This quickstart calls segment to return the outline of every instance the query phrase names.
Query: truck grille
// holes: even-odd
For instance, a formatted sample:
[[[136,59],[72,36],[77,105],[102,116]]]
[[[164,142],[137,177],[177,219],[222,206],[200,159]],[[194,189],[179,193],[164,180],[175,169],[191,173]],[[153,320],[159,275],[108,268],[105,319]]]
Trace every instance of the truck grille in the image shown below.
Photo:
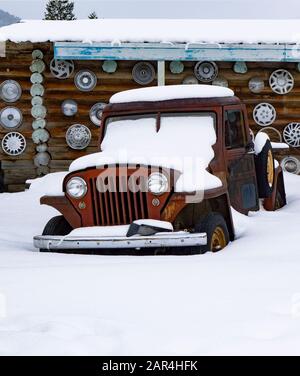
[[[124,192],[120,191],[121,182],[119,177],[116,177],[114,182],[115,192],[108,191],[104,192],[99,192],[97,188],[97,178],[91,178],[89,182],[91,194],[94,225],[99,226],[122,225],[129,224],[138,219],[148,219],[147,192],[132,192],[128,191]]]

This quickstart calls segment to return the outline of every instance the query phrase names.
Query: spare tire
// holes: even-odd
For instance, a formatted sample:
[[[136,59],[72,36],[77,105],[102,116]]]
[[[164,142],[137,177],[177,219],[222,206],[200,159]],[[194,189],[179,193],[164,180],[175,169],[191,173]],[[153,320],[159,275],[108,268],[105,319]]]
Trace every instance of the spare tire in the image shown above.
[[[267,140],[263,148],[259,154],[255,158],[256,175],[257,179],[258,190],[259,198],[267,198],[271,197],[273,189],[274,184],[274,180],[275,174],[273,150],[272,151],[271,141]]]

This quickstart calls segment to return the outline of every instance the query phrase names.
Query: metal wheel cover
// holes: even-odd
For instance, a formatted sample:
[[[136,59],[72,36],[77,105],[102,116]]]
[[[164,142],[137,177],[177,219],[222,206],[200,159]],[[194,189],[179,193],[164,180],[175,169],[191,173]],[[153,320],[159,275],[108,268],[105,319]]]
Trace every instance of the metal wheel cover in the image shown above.
[[[226,240],[225,235],[223,230],[219,225],[215,230],[212,235],[211,242],[211,251],[214,252],[223,249],[226,245]]]
[[[8,155],[13,156],[17,156],[23,153],[26,148],[26,142],[25,137],[21,134],[17,132],[11,132],[7,134],[6,134],[2,140],[2,148],[4,152]]]
[[[266,126],[270,125],[275,121],[276,117],[276,111],[274,107],[271,104],[267,103],[260,103],[254,108],[253,113],[253,117],[256,123],[261,126]]]
[[[0,96],[2,100],[6,102],[11,103],[15,102],[19,100],[22,94],[22,90],[20,85],[17,81],[13,80],[5,80],[0,86]]]
[[[96,75],[92,71],[86,70],[80,70],[75,76],[74,81],[77,88],[81,91],[86,91],[84,92],[92,91],[95,87],[97,84],[97,79]]]
[[[269,84],[272,90],[276,93],[281,95],[289,93],[293,88],[294,86],[294,79],[292,75],[289,71],[283,69],[279,69],[279,70],[274,71],[271,75],[269,79]]]
[[[194,76],[187,76],[182,82],[182,84],[188,85],[192,85],[199,84],[199,83],[196,77]]]
[[[269,136],[270,140],[274,142],[282,142],[282,136],[279,130],[273,127],[268,126],[259,130],[258,133],[264,132],[265,133]],[[270,135],[271,132],[275,133],[278,137],[278,140],[274,140],[274,136],[273,138],[271,133]]]
[[[145,85],[149,84],[154,80],[155,76],[155,70],[152,64],[151,64],[147,62],[140,62],[136,64],[135,64],[133,68],[132,73],[133,80],[137,83],[141,85]]]
[[[44,78],[43,78],[42,74],[36,72],[31,75],[30,80],[32,84],[39,84],[43,83]]]
[[[280,164],[283,170],[294,174],[299,174],[300,172],[300,162],[296,157],[290,156],[288,156],[282,159]]]
[[[41,118],[39,118],[35,119],[32,123],[32,127],[34,130],[38,129],[42,129],[46,127],[46,120]]]
[[[66,116],[70,117],[75,115],[76,114],[78,110],[78,106],[76,101],[70,99],[68,100],[63,101],[62,106],[61,104],[62,113]]]
[[[101,125],[101,121],[103,110],[106,105],[106,103],[99,102],[92,106],[92,107],[89,114],[90,118],[90,119],[96,126],[100,126]]]
[[[218,74],[218,67],[216,63],[214,62],[206,61],[202,61],[204,62],[199,62],[196,64],[194,69],[194,73],[197,79],[202,82],[211,82],[215,80],[217,78]]]
[[[34,96],[31,101],[31,104],[32,106],[41,105],[43,104],[43,98],[39,96]]]
[[[30,93],[32,97],[37,96],[43,96],[45,92],[44,86],[40,84],[33,84],[30,90]]]
[[[46,68],[46,66],[43,60],[40,60],[38,59],[33,61],[30,67],[30,71],[33,73],[43,73]]]
[[[18,108],[12,107],[7,107],[0,111],[0,123],[4,128],[9,129],[13,129],[17,128],[21,125],[22,121],[23,118],[22,113]]]
[[[283,137],[286,143],[293,147],[299,147],[300,145],[300,123],[298,123],[294,122],[289,124],[284,128],[283,133]]]
[[[84,125],[79,124],[75,124],[71,126],[67,129],[66,136],[66,141],[67,143],[72,149],[79,150],[85,149],[89,144],[91,140],[91,133],[89,129],[89,128]]]
[[[264,90],[265,84],[264,85],[264,80],[259,77],[254,77],[250,79],[248,85],[250,91],[254,93],[259,93]]]
[[[212,83],[212,85],[223,87],[227,87],[228,89],[229,84],[227,80],[223,78],[216,78]]]
[[[74,62],[70,60],[58,60],[52,59],[51,63],[50,64],[50,70],[53,76],[59,79],[66,79],[70,77],[73,74],[74,70]]]
[[[180,61],[171,61],[169,67],[170,70],[172,74],[179,74],[183,72],[185,67],[184,68],[184,64]]]
[[[44,55],[42,51],[40,50],[34,50],[32,53],[32,58],[35,59],[43,59]]]
[[[42,105],[36,105],[32,107],[31,112],[33,118],[38,119],[36,118],[40,118],[44,119],[46,117],[47,111],[46,107]]]

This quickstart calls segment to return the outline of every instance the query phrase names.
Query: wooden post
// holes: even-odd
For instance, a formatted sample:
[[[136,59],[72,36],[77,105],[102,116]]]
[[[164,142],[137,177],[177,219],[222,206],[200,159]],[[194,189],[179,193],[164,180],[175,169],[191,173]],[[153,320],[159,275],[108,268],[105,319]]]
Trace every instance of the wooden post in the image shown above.
[[[165,61],[158,61],[157,64],[157,82],[158,86],[164,86],[165,84]]]

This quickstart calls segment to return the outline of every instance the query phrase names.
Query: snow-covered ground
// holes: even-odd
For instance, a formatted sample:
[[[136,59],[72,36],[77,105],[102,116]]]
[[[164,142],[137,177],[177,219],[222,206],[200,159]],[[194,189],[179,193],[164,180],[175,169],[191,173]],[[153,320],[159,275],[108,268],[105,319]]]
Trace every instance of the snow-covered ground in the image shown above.
[[[272,354],[300,355],[300,177],[286,174],[286,181],[288,196],[288,206],[275,213],[262,211],[246,217],[235,213],[239,239],[217,254],[208,254],[196,256],[138,257],[129,256],[123,257],[82,255],[42,254],[33,251],[32,236],[41,232],[46,221],[57,212],[53,209],[38,205],[38,190],[15,194],[0,194],[0,355],[7,355],[82,355],[159,355]]]

